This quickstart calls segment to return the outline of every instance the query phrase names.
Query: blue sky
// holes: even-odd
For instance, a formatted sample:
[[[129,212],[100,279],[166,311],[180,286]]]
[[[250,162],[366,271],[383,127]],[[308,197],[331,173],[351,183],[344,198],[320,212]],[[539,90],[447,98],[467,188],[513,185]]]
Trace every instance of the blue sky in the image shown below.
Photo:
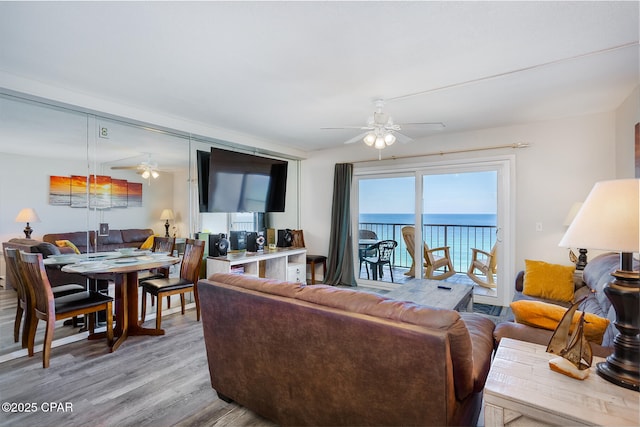
[[[423,209],[424,213],[496,213],[497,205],[496,172],[478,172],[432,175],[425,176],[424,192],[425,196]],[[360,201],[359,205],[360,213],[413,213],[415,204],[414,199],[415,188],[413,175],[412,177],[360,179]]]

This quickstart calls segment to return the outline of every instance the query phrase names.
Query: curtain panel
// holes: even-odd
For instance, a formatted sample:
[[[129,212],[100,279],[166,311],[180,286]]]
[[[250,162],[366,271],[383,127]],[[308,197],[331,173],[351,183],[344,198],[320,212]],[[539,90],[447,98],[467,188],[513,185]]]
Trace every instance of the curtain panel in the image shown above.
[[[335,165],[333,197],[331,223],[331,231],[328,258],[328,269],[325,284],[336,285],[357,286],[354,273],[354,267],[350,203],[351,199],[351,189],[353,173],[353,164],[344,163]]]

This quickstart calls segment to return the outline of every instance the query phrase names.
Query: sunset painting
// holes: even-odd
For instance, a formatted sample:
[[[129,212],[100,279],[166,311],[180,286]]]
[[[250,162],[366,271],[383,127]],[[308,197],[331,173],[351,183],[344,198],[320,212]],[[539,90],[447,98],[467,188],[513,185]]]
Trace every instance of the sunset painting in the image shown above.
[[[142,207],[142,183],[137,183],[127,182],[128,187],[127,206],[130,207]]]
[[[109,176],[97,175],[91,175],[89,181],[89,188],[87,188],[87,176],[71,175],[70,177],[60,176],[50,176],[49,204],[54,205],[67,206],[83,208],[87,208],[87,199],[88,191],[90,199],[89,207],[96,209],[108,209],[114,207],[142,207],[142,184],[129,182],[121,179],[113,179]]]
[[[98,175],[98,176],[90,175],[90,208],[103,209],[111,208],[111,177]]]
[[[127,181],[118,179],[111,179],[111,207],[127,207],[128,188]]]
[[[56,205],[69,206],[71,203],[71,188],[70,177],[66,176],[50,176],[50,177],[49,205]]]
[[[70,179],[71,181],[71,207],[78,207],[83,208],[87,207],[87,177],[85,176],[72,175]]]

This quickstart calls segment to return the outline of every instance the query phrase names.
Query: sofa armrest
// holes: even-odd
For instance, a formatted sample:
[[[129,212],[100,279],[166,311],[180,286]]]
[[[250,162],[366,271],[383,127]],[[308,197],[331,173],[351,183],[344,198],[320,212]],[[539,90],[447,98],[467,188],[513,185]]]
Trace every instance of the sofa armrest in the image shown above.
[[[494,331],[495,348],[497,348],[502,338],[510,338],[518,340],[537,344],[547,346],[554,331],[547,330],[513,322],[504,322],[497,325]],[[603,346],[590,342],[593,351],[593,355],[605,358],[613,352],[613,348]]]

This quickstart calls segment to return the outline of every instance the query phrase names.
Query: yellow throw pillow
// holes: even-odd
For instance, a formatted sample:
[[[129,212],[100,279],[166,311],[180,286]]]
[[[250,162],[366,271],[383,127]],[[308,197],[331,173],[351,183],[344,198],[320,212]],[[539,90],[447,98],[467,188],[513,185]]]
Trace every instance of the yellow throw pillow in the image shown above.
[[[525,260],[525,269],[523,293],[530,296],[559,301],[566,302],[572,302],[574,295],[574,286],[573,277],[575,266],[565,266],[556,264],[552,264],[541,261]]]
[[[56,246],[61,247],[68,247],[72,249],[73,249],[76,254],[80,254],[81,253],[74,243],[68,240],[56,240],[55,242]]]
[[[521,300],[510,303],[510,306],[514,314],[516,323],[519,323],[549,330],[555,330],[562,317],[566,312],[567,308],[539,301],[533,301]],[[591,313],[585,313],[585,323],[584,328],[585,336],[587,340],[598,344],[602,344],[603,336],[609,324],[609,320]],[[571,332],[576,327],[582,312],[576,311],[573,316]]]
[[[155,235],[150,235],[140,247],[140,249],[145,249],[143,250],[151,249],[153,248],[154,240]]]

